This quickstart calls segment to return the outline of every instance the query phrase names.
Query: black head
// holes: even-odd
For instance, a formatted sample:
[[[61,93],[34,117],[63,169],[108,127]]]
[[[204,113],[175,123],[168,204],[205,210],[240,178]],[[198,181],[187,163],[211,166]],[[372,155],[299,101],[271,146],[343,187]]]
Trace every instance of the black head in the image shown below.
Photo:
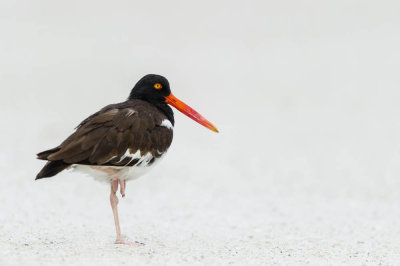
[[[173,112],[169,105],[173,106],[186,115],[192,119],[213,131],[218,132],[217,128],[193,109],[175,97],[171,92],[168,80],[164,77],[159,75],[153,74],[148,74],[139,80],[136,84],[132,90],[128,99],[129,100],[137,99],[146,101],[152,104],[156,107],[167,116],[168,120],[174,125],[174,121]]]
[[[160,75],[152,74],[148,74],[139,80],[133,88],[128,99],[139,99],[147,101],[153,103],[165,103],[165,97],[171,94],[171,92],[168,80],[164,77]]]
[[[168,80],[164,77],[160,75],[152,74],[148,74],[141,78],[132,89],[130,94],[128,100],[137,99],[143,100],[151,103],[157,107],[161,111],[165,114],[172,124],[174,125],[174,118],[172,109],[167,105],[166,101],[166,97],[171,94],[170,88]]]

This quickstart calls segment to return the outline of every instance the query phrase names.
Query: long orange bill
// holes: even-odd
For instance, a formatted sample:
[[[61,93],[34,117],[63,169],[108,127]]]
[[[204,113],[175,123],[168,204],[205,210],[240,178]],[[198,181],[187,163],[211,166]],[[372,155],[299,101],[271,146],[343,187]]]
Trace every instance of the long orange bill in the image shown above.
[[[217,128],[210,122],[201,115],[196,111],[186,104],[178,99],[171,93],[170,95],[165,97],[166,101],[166,103],[171,105],[173,106],[181,112],[195,121],[209,129],[213,131],[218,133],[219,132]]]

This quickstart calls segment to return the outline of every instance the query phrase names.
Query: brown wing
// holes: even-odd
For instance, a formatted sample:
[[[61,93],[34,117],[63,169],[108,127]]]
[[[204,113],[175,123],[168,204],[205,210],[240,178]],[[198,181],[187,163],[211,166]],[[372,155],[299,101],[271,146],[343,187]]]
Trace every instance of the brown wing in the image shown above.
[[[61,161],[66,164],[106,165],[115,166],[133,165],[138,162],[125,156],[127,151],[132,154],[136,153],[139,149],[141,156],[151,153],[153,160],[161,156],[169,147],[172,141],[173,134],[171,130],[160,125],[166,116],[155,107],[147,102],[139,100],[132,100],[120,104],[110,105],[104,108],[86,119],[79,125],[74,133],[70,136],[59,146],[51,150],[37,154],[39,159],[45,159],[51,161]]]

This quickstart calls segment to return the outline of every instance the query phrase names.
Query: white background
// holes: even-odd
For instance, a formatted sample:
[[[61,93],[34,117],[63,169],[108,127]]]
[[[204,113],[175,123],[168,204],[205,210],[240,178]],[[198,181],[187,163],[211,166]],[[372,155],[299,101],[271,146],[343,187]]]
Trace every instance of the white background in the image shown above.
[[[400,260],[399,222],[400,212],[400,104],[400,5],[397,1],[100,1],[0,0],[0,211],[0,265],[36,264],[47,265],[96,264],[200,264],[369,265],[396,265]],[[176,112],[176,125],[173,145],[163,162],[148,175],[128,184],[127,196],[119,205],[123,232],[132,239],[145,242],[146,246],[137,248],[113,245],[114,227],[108,199],[109,187],[78,173],[63,173],[53,178],[34,182],[34,178],[44,163],[35,159],[35,153],[58,145],[80,121],[105,105],[125,100],[136,81],[147,73],[161,74],[169,79],[173,93],[200,112],[220,129],[220,134],[215,134]]]

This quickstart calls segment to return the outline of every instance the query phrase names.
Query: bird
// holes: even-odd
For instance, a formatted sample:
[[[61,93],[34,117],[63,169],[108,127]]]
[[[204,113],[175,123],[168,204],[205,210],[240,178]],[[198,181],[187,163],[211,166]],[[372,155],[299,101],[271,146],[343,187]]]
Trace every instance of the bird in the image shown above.
[[[86,118],[76,127],[74,132],[56,147],[37,154],[37,159],[48,161],[37,175],[35,180],[52,177],[67,169],[71,169],[91,175],[95,180],[108,182],[111,188],[110,197],[110,202],[113,214],[116,233],[115,244],[140,245],[143,243],[128,241],[121,233],[118,212],[118,207],[119,200],[117,196],[118,189],[122,197],[125,197],[126,181],[136,179],[149,171],[161,159],[165,156],[172,142],[175,122],[173,110],[170,105],[200,124],[217,133],[219,132],[215,126],[196,111],[180,100],[172,94],[168,80],[163,76],[155,74],[148,74],[141,78],[131,90],[129,96],[126,101],[108,105]]]

